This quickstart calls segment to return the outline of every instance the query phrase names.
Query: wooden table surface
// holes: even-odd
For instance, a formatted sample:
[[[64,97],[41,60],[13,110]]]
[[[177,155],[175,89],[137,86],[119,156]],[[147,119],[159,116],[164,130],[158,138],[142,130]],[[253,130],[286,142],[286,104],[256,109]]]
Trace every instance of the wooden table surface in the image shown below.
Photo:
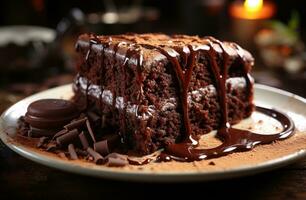
[[[179,195],[189,196],[189,198],[194,198],[196,194],[200,194],[203,199],[211,197],[235,198],[256,199],[306,199],[306,159],[300,161],[292,165],[276,170],[252,176],[219,181],[171,184],[142,183],[124,182],[95,178],[72,174],[64,172],[37,164],[22,157],[13,152],[2,144],[0,146],[0,200],[7,199],[54,199],[63,198],[68,199],[104,199],[109,196],[112,199],[122,198],[135,199],[145,199],[149,197],[158,198],[165,196],[173,197]],[[301,90],[296,91],[302,96],[306,97],[306,90]],[[293,87],[291,83],[290,87]]]

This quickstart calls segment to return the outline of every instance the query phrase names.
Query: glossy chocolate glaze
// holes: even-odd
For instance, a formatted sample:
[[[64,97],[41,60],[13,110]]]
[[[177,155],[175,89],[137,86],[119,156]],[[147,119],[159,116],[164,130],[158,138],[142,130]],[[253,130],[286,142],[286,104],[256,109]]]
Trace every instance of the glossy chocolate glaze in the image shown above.
[[[112,41],[112,37],[109,37],[107,43],[102,43],[94,34],[93,37],[89,42],[89,46],[88,50],[86,54],[85,61],[87,62],[91,52],[92,46],[96,44],[102,45],[101,52],[102,59],[102,63],[104,62],[105,54],[105,49],[110,47],[113,51],[113,60],[115,60],[118,49],[122,46],[128,47],[122,62],[118,64],[122,71],[124,71],[128,62],[130,58],[135,56],[136,60],[137,71],[141,72],[140,71],[140,67],[142,66],[143,59],[143,55],[141,51],[140,45],[125,42],[113,43]],[[120,121],[121,133],[126,131],[125,117],[124,116],[127,111],[127,106],[122,105],[127,101],[122,97],[117,96],[118,91],[119,89],[123,91],[125,90],[125,81],[121,81],[119,88],[113,83],[112,89],[113,93],[109,96],[112,98],[108,100],[111,101],[112,107],[113,112],[115,112],[116,108],[120,107],[124,111],[120,113]],[[100,86],[100,93],[99,98],[100,106],[100,110],[103,110],[103,94],[104,90],[102,81],[101,81]],[[140,84],[142,81],[142,76],[138,72],[137,81],[142,88]],[[100,81],[103,80],[104,73],[103,66],[100,75]],[[86,103],[88,98],[88,94],[89,82],[87,82],[86,97]],[[113,74],[112,78],[115,78],[117,75]],[[117,100],[122,99],[121,102]],[[122,137],[123,141],[126,139]],[[139,98],[141,98],[141,92]],[[126,77],[123,78],[126,80]]]
[[[256,110],[278,120],[283,126],[283,131],[279,133],[269,135],[265,135],[245,130],[238,129],[230,127],[231,126],[221,127],[217,132],[217,137],[221,139],[224,142],[219,146],[214,148],[208,149],[199,149],[194,145],[188,141],[185,141],[181,143],[169,145],[162,153],[157,159],[157,161],[168,161],[172,160],[183,161],[191,161],[200,160],[219,157],[235,152],[251,150],[255,145],[271,143],[272,141],[284,139],[290,137],[294,132],[294,124],[292,120],[286,115],[278,111],[257,106]]]
[[[226,45],[213,37],[205,37],[200,40],[201,45],[190,44],[185,46],[181,49],[174,49],[168,46],[165,49],[163,45],[156,46],[143,44],[147,48],[155,49],[165,56],[169,61],[173,67],[179,84],[179,89],[184,130],[183,131],[183,140],[178,143],[168,145],[157,159],[157,161],[168,161],[172,160],[183,161],[191,161],[200,160],[222,156],[233,152],[250,150],[256,145],[270,143],[274,141],[287,138],[294,134],[294,125],[292,120],[286,115],[275,110],[260,107],[256,107],[257,111],[261,112],[274,118],[280,122],[283,126],[283,131],[279,133],[271,135],[264,135],[240,129],[232,128],[228,119],[228,112],[226,94],[226,84],[228,68],[233,61],[230,55],[234,53],[242,60],[246,60],[246,54],[239,46],[234,43],[227,43]],[[189,85],[196,58],[199,52],[203,52],[207,55],[218,97],[221,113],[221,124],[216,136],[224,142],[219,146],[211,149],[198,149],[198,140],[193,136],[190,124],[187,96]],[[142,67],[142,55],[141,48],[142,44],[136,44],[123,42],[113,44],[110,36],[109,41],[102,49],[102,55],[104,58],[104,48],[112,46],[115,58],[119,46],[126,45],[128,49],[125,54],[124,62],[121,65],[122,70],[124,70],[128,61],[132,56],[137,58],[137,68]],[[250,77],[247,70],[252,63],[247,62],[243,62],[243,76],[246,81],[246,98],[251,98],[252,87]],[[92,44],[102,43],[94,35],[90,41],[89,48],[86,57],[87,60],[92,48]],[[115,111],[116,101],[116,90],[114,85],[112,101],[113,108]],[[138,162],[130,161],[130,164],[137,165],[148,164],[152,160],[146,160],[143,162]],[[216,58],[218,53],[220,53],[220,48],[222,56],[222,64],[218,64]],[[141,88],[141,72],[137,78]],[[103,77],[103,73],[101,72],[100,81]],[[121,90],[125,90],[123,84]],[[183,58],[181,62],[178,57]],[[123,123],[124,129],[120,131],[126,131]],[[125,112],[126,114],[126,106],[124,106]],[[103,87],[101,82],[101,89]]]

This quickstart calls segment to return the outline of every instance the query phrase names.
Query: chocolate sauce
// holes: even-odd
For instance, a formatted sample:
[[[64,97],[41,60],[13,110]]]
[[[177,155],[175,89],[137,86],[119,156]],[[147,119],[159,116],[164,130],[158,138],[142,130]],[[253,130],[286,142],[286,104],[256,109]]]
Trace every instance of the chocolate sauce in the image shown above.
[[[185,73],[177,58],[172,52],[168,52],[163,49],[159,49],[160,52],[166,56],[174,67],[178,79],[180,83],[181,102],[183,113],[185,139],[179,143],[168,145],[157,159],[157,161],[168,161],[172,160],[183,161],[191,161],[200,160],[223,156],[233,152],[250,150],[256,145],[270,143],[275,140],[284,139],[290,136],[294,133],[294,123],[288,116],[278,111],[260,107],[255,107],[258,111],[275,118],[283,125],[284,129],[282,132],[270,135],[263,135],[244,130],[233,128],[230,125],[228,118],[228,112],[226,94],[226,82],[229,64],[231,62],[225,46],[219,41],[209,36],[206,41],[210,48],[207,53],[214,79],[221,112],[221,125],[217,132],[217,136],[224,142],[220,146],[210,149],[197,149],[198,141],[193,137],[188,113],[187,98],[188,87],[190,82],[192,71],[194,67],[194,62],[196,55],[204,48],[198,47],[188,46],[191,58],[190,57]],[[213,47],[213,43],[218,44],[222,50],[223,63],[220,67],[215,60],[217,53]],[[247,95],[250,99],[251,89],[251,82],[245,66],[243,65],[247,87]],[[240,59],[244,59],[242,54],[236,45],[238,56],[239,54]]]
[[[196,146],[191,144],[192,143],[185,142],[169,145],[164,151],[158,158],[157,161],[168,161],[172,160],[183,161],[191,161],[200,160],[219,157],[235,152],[251,150],[255,145],[261,144],[265,144],[270,143],[276,140],[280,140],[285,139],[291,136],[294,132],[294,123],[287,115],[273,109],[270,109],[256,106],[257,111],[272,117],[280,122],[283,126],[283,131],[279,133],[267,135],[260,134],[245,130],[238,129],[230,127],[221,127],[217,132],[217,137],[221,139],[224,142],[219,146],[214,148],[208,149],[197,149]]]
[[[234,52],[238,59],[245,60],[245,52],[237,45],[233,43],[225,45],[218,40],[212,37],[206,37],[201,40],[202,45],[196,44],[190,44],[179,50],[163,46],[158,47],[145,44],[138,45],[148,48],[155,49],[165,56],[169,61],[173,67],[179,84],[179,88],[181,107],[183,118],[183,140],[179,143],[168,145],[156,161],[168,161],[172,160],[183,161],[191,161],[200,160],[223,156],[233,152],[250,150],[256,145],[270,143],[274,141],[287,138],[294,134],[294,123],[287,115],[275,110],[261,107],[256,107],[257,111],[261,112],[279,121],[283,126],[283,131],[279,133],[270,135],[265,135],[241,129],[232,128],[228,119],[228,114],[226,90],[226,83],[229,65],[233,62],[231,54]],[[200,52],[205,53],[207,57],[214,82],[220,107],[221,117],[221,123],[220,127],[217,131],[217,135],[223,142],[220,146],[210,149],[198,149],[198,140],[193,136],[190,124],[188,105],[188,91],[192,73],[195,63],[196,58]],[[128,61],[131,57],[136,55],[137,63],[137,77],[140,87],[140,91],[142,91],[142,80],[140,67],[142,66],[142,54],[140,48],[132,44],[123,42],[117,43],[114,47],[114,66],[115,64],[115,57],[120,45],[126,45],[128,49],[125,54],[123,63],[121,66],[122,70],[125,70]],[[252,98],[252,85],[248,71],[252,63],[242,61],[243,65],[243,76],[246,81],[246,99]],[[134,161],[129,159],[129,163],[133,165],[142,165],[153,161],[149,158],[142,162]],[[216,58],[220,52],[220,48],[222,56],[222,64],[218,64]],[[120,131],[126,131],[124,120],[126,116],[121,116],[122,121],[120,123],[124,129]],[[90,43],[89,49],[86,56],[87,62],[91,49],[92,41]],[[113,94],[113,108],[115,108],[116,95],[117,94]],[[101,72],[101,87],[103,87],[102,80],[103,75]],[[125,85],[121,84],[121,89],[125,90]],[[109,47],[112,40],[110,37]],[[94,36],[94,41],[98,42]],[[103,46],[103,56],[105,58]],[[180,62],[179,58],[183,60]]]
[[[101,69],[100,78],[100,84],[101,88],[100,99],[100,105],[101,115],[103,115],[103,107],[102,99],[103,89],[103,79],[105,76],[105,49],[112,47],[113,53],[112,60],[109,61],[112,62],[112,69],[113,73],[112,78],[114,79],[119,76],[115,74],[117,70],[122,70],[122,74],[125,76],[125,72],[128,62],[132,57],[136,55],[137,66],[135,71],[140,72],[140,67],[142,66],[143,56],[140,49],[140,46],[125,42],[113,43],[113,40],[111,36],[108,38],[108,42],[105,44],[102,43],[96,35],[92,34],[89,42],[89,46],[87,52],[85,56],[85,65],[88,66],[89,64],[89,57],[92,50],[93,45],[102,45],[101,57],[102,56],[100,71]],[[111,82],[114,83],[112,87],[112,91],[114,91],[112,99],[112,108],[113,112],[116,112],[116,103],[118,90],[120,89],[125,92],[126,77],[124,76],[124,81],[120,81],[122,82],[112,80]],[[125,123],[126,106],[123,106],[123,112],[119,112],[119,120],[121,132],[126,132],[126,121]],[[122,63],[118,63],[116,59],[117,53],[120,47],[121,46],[128,46],[127,50],[125,53],[124,58]],[[88,89],[90,85],[89,81],[87,81],[86,94],[86,107],[88,107]],[[137,72],[137,81],[141,84],[142,76]],[[105,125],[102,121],[101,126]],[[126,102],[126,99],[123,99],[123,102]],[[116,122],[111,122],[114,124]],[[125,136],[121,134],[122,137]],[[124,140],[126,138],[121,138]],[[142,88],[139,90],[142,91]],[[118,69],[115,68],[118,67]],[[121,97],[124,98],[126,97]]]
[[[85,65],[88,69],[89,67],[89,60],[92,49],[92,45],[95,45],[100,43],[100,42],[97,37],[96,35],[92,34],[92,37],[89,42],[89,46],[85,56]],[[86,95],[85,104],[85,110],[88,106],[88,101],[89,103],[88,96],[89,95]],[[86,90],[86,94],[88,94],[89,87],[90,85],[88,81],[87,83]]]

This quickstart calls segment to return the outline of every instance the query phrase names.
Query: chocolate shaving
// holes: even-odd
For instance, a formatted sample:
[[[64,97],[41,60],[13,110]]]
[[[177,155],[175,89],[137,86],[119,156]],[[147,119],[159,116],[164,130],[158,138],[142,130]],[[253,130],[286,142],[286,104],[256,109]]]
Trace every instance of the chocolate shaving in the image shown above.
[[[77,148],[76,151],[77,154],[81,156],[85,156],[83,157],[88,156],[88,152],[86,150],[82,150]]]
[[[94,150],[104,156],[108,155],[110,152],[108,146],[108,141],[106,140],[102,140],[104,141],[101,141],[94,143]]]
[[[58,137],[67,133],[68,131],[64,129],[60,131],[55,134],[52,139],[53,140]]]
[[[46,151],[50,152],[54,152],[58,149],[56,144],[52,143],[51,143],[47,145]]]
[[[53,130],[38,129],[36,128],[31,127],[29,131],[28,132],[28,137],[38,137],[49,136],[53,136],[53,135],[55,131]]]
[[[24,116],[20,117],[17,123],[18,123],[18,132],[20,135],[27,136],[30,129],[29,124],[26,123],[24,119]]]
[[[81,118],[87,118],[86,114],[82,112],[79,117],[79,118],[83,119]]]
[[[105,157],[106,163],[107,166],[120,167],[127,165],[129,163],[128,160],[127,156],[117,153],[114,152],[109,154]]]
[[[94,161],[94,157],[90,155],[88,155],[86,159],[91,162]]]
[[[70,155],[70,158],[73,160],[77,160],[78,158],[78,157],[73,144],[69,144],[68,146],[68,150]]]
[[[130,165],[144,165],[149,163],[154,159],[150,158],[146,158],[141,160],[137,159],[129,158],[128,156],[127,160]]]
[[[66,159],[67,159],[67,158],[64,152],[59,152],[57,155],[61,158]]]
[[[87,112],[87,114],[91,122],[92,122],[96,125],[98,122],[99,124],[100,118],[95,112],[89,111],[91,112]]]
[[[96,142],[96,140],[93,132],[90,124],[89,120],[86,120],[86,125],[89,133],[93,141]]]
[[[62,146],[66,144],[70,143],[75,139],[78,137],[78,130],[76,129],[74,129],[70,131],[65,134],[60,136],[57,138],[56,139],[57,144],[61,145]]]
[[[110,135],[106,138],[108,143],[108,146],[110,150],[115,148],[120,142],[120,136],[117,134],[114,134]]]
[[[102,114],[101,121],[101,128],[104,128],[105,126],[105,116],[106,115]]]
[[[39,141],[36,146],[39,148],[40,148],[48,141],[48,137],[43,136],[43,137],[40,138]]]
[[[79,128],[86,122],[87,118],[85,116],[84,118],[73,121],[70,123],[64,126],[65,129],[70,131],[71,130],[76,129],[74,128]]]
[[[110,157],[105,160],[107,160],[106,165],[112,167],[122,167],[127,165],[128,163],[128,161],[120,158],[116,158]]]
[[[83,131],[79,134],[79,138],[83,147],[83,149],[87,149],[89,146],[88,140],[87,139]]]
[[[104,159],[99,153],[95,151],[90,147],[89,148],[88,146],[87,151],[94,159],[94,162],[99,165],[103,164],[104,163]]]
[[[19,134],[23,136],[27,136],[28,138],[29,134],[29,130],[31,130],[27,127],[21,127],[23,128],[19,129]]]
[[[125,160],[127,160],[127,156],[117,153],[114,152],[109,154],[105,157],[105,159],[112,158],[117,158]]]

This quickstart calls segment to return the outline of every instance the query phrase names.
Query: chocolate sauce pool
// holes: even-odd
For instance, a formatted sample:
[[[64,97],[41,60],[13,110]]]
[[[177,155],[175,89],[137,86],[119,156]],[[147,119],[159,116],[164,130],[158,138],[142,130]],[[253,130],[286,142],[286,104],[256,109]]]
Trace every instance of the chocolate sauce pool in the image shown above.
[[[234,152],[251,150],[255,145],[271,143],[273,141],[287,138],[294,133],[294,124],[292,120],[286,115],[280,112],[273,109],[269,109],[257,106],[256,109],[257,111],[267,115],[277,120],[281,123],[283,127],[283,131],[279,133],[267,135],[260,134],[245,130],[238,129],[228,126],[220,128],[217,132],[217,137],[221,139],[224,142],[219,146],[214,148],[208,149],[196,149],[197,145],[189,142],[188,140],[181,143],[173,144],[165,148],[165,149],[157,159],[157,161],[168,161],[172,160],[181,161],[192,161],[220,157]]]
[[[124,61],[121,66],[124,71],[130,57],[136,56],[138,68],[142,65],[142,59],[141,46],[157,50],[169,60],[173,67],[179,84],[179,88],[184,129],[184,138],[182,142],[167,146],[157,159],[157,161],[168,161],[172,160],[181,161],[192,161],[213,158],[223,156],[233,152],[250,150],[256,145],[270,143],[274,141],[287,138],[294,134],[294,123],[287,115],[275,110],[261,107],[256,107],[257,111],[265,114],[278,120],[283,125],[283,131],[279,133],[270,135],[265,135],[241,129],[232,128],[228,119],[228,114],[226,90],[226,82],[229,66],[234,61],[230,59],[230,55],[237,54],[239,59],[246,60],[246,52],[234,43],[227,43],[226,45],[213,37],[205,37],[199,42],[203,44],[190,44],[177,51],[167,45],[167,49],[162,46],[158,47],[147,44],[130,44],[126,42],[121,42],[113,45],[111,36],[107,45],[103,44],[102,53],[103,57],[105,47],[113,47],[115,57],[118,50],[119,46],[124,45],[128,47]],[[217,135],[223,142],[220,146],[210,149],[198,149],[198,140],[193,136],[190,124],[187,96],[190,81],[196,58],[199,52],[205,52],[210,65],[216,89],[221,112],[221,126],[217,131]],[[247,70],[252,63],[242,61],[243,65],[243,75],[246,81],[246,98],[251,98],[252,88],[250,77]],[[94,35],[90,42],[88,51],[86,57],[87,62],[93,44],[102,44],[97,37]],[[222,51],[222,64],[218,64],[216,59],[218,55],[215,45],[218,45]],[[148,163],[152,161],[147,159],[142,162],[137,162],[129,160],[129,163],[133,165],[140,165]],[[121,131],[125,131],[125,124],[121,124]],[[141,74],[139,73],[137,78],[141,84]],[[116,99],[116,89],[114,93],[113,101]],[[183,59],[184,62],[180,62],[179,57]],[[113,107],[115,110],[115,102],[113,102]],[[183,67],[181,63],[185,63]],[[103,74],[101,73],[101,81]],[[123,85],[121,89],[125,89]]]

